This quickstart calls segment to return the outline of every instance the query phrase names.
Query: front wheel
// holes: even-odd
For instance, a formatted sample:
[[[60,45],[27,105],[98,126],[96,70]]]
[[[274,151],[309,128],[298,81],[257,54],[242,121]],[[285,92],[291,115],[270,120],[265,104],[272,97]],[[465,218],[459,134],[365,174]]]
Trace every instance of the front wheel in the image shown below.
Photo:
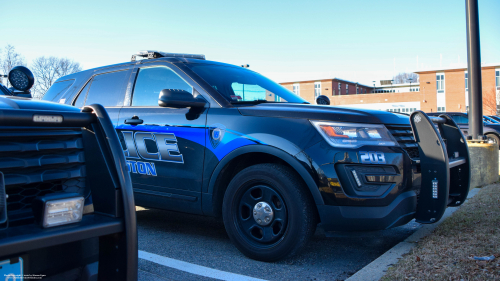
[[[282,165],[274,164],[259,164],[247,168],[239,172],[231,181],[224,196],[222,213],[225,227],[230,239],[241,252],[250,258],[262,261],[275,261],[296,254],[306,243],[314,233],[317,222],[315,208],[313,201],[302,181],[291,169]]]

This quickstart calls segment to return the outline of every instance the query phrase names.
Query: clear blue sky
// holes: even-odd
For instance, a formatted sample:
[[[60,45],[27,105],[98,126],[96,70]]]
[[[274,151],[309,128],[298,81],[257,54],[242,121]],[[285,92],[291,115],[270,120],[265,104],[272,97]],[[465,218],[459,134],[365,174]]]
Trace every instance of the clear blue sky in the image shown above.
[[[466,61],[465,0],[430,0],[408,1],[393,0],[307,1],[260,1],[158,1],[38,1],[6,0],[1,3],[0,48],[11,43],[29,62],[39,56],[57,56],[70,58],[81,63],[85,69],[128,61],[131,55],[139,50],[148,49],[172,52],[205,54],[207,59],[235,64],[250,64],[250,68],[280,82],[316,78],[337,77],[368,84],[374,80],[391,78],[394,72],[414,71],[421,67],[428,68],[449,67]],[[481,50],[483,63],[500,63],[500,0],[479,0],[480,10]]]

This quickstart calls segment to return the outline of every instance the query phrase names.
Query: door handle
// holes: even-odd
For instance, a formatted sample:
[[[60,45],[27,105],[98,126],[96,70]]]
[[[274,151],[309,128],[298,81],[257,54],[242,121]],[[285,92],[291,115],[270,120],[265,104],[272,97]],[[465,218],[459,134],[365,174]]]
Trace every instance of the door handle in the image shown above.
[[[125,119],[124,123],[127,124],[136,125],[144,123],[142,122],[144,121],[137,116],[135,115],[130,119]]]

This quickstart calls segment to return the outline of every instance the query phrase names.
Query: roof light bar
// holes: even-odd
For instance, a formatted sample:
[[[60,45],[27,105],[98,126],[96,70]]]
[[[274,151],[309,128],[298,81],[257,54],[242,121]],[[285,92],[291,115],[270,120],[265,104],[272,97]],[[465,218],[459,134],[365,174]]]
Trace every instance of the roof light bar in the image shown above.
[[[205,55],[195,54],[170,53],[150,50],[143,50],[141,51],[140,51],[136,54],[132,55],[131,60],[132,61],[136,61],[137,56],[138,57],[142,57],[146,59],[152,59],[164,57],[173,57],[188,58],[205,60]]]

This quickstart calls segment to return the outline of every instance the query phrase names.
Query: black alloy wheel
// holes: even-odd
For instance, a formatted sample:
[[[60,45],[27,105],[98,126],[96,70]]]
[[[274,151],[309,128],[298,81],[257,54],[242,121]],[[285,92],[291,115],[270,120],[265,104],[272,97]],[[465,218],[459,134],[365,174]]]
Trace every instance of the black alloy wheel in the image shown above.
[[[297,254],[314,233],[317,222],[317,216],[314,203],[308,190],[296,173],[286,166],[275,164],[259,164],[247,168],[239,172],[231,181],[224,196],[222,213],[225,227],[230,239],[241,252],[250,258],[263,261],[274,261]]]
[[[240,202],[236,219],[239,231],[258,244],[272,244],[282,238],[285,232],[287,223],[287,212],[286,207],[282,198],[273,188],[265,184],[257,184],[253,183],[242,196],[239,200]]]

